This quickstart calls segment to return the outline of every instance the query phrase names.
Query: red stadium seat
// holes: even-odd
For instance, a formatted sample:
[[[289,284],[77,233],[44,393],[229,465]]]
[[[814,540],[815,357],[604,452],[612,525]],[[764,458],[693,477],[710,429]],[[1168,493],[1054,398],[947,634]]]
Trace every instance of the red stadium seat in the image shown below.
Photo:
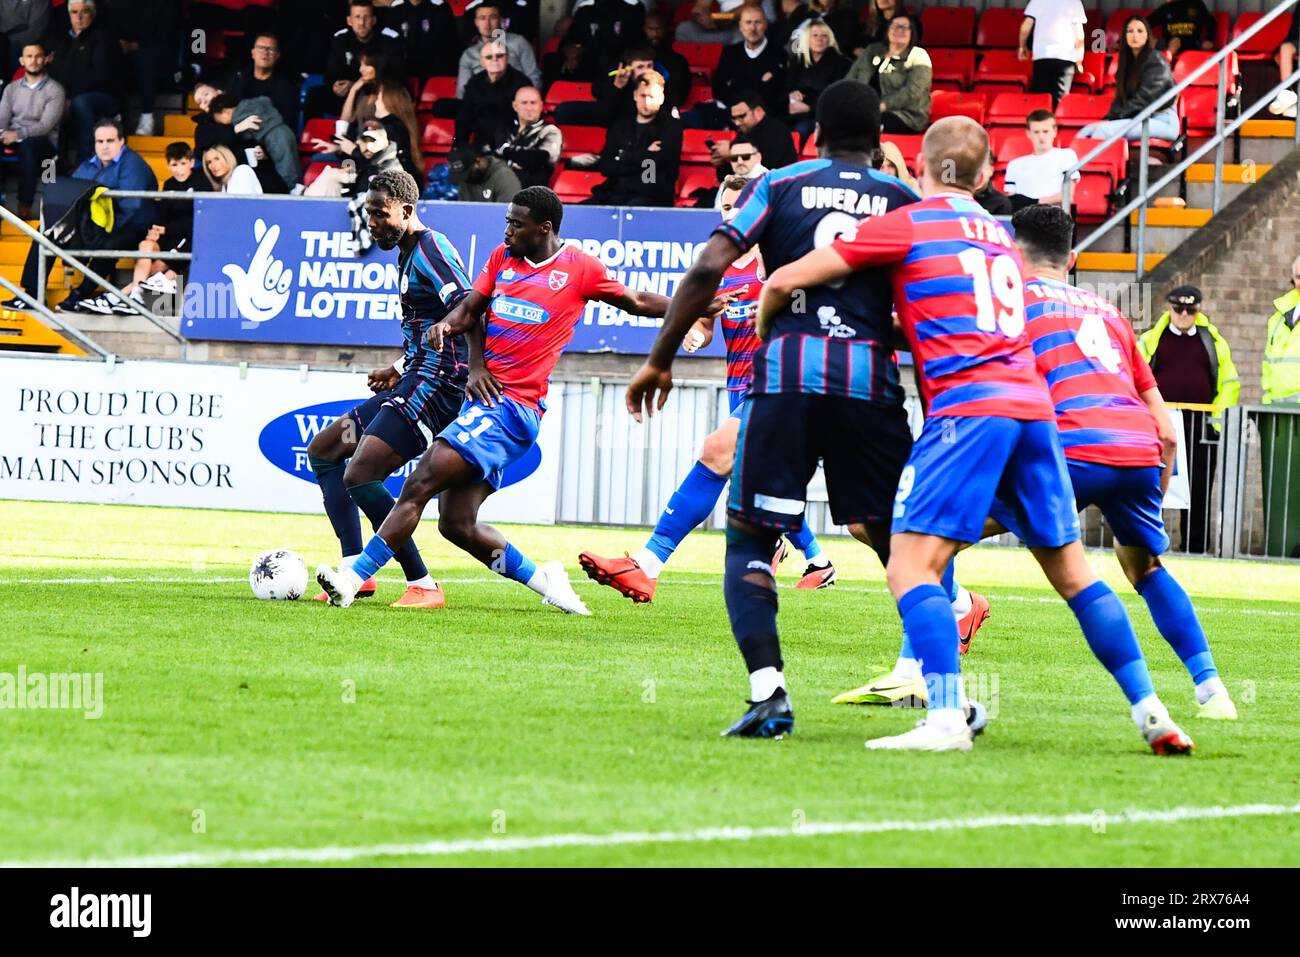
[[[735,139],[737,133],[733,130],[706,130],[688,129],[683,131],[683,140],[681,158],[681,164],[709,164],[711,157],[710,151],[705,141],[711,139],[716,142],[729,142]]]
[[[1019,45],[1019,36],[1021,24],[1024,18],[1023,10],[1003,7],[987,7],[980,16],[976,33],[975,46],[986,49],[997,48],[1016,50]]]
[[[299,138],[299,154],[316,154],[317,150],[312,144],[315,139],[331,142],[335,134],[335,120],[323,118],[307,119]]]
[[[314,182],[327,167],[337,164],[322,162],[313,162],[308,166],[304,172],[302,180],[304,187],[309,186]]]
[[[934,57],[935,48],[955,48],[961,50],[970,50],[976,22],[976,11],[969,7],[927,7],[921,11],[922,35],[925,49]]]
[[[721,55],[723,45],[719,43],[705,43],[677,42],[673,44],[673,49],[684,57],[687,61],[693,74],[710,79],[715,71]]]
[[[990,146],[995,158],[995,167],[1004,170],[1008,162],[1020,156],[1026,155],[1032,152],[1032,145],[1023,128],[1018,129],[1010,127],[1000,127],[989,130]]]
[[[422,133],[421,146],[422,152],[428,154],[445,155],[450,152],[454,141],[455,121],[448,119],[431,119],[426,120]]]
[[[1130,16],[1137,14],[1150,18],[1151,9],[1120,8],[1112,12],[1107,19],[1105,28],[1106,34],[1106,46],[1108,50],[1117,50],[1121,41],[1124,24]]]
[[[546,93],[545,104],[546,113],[553,113],[556,106],[561,103],[576,101],[594,101],[591,84],[564,80],[556,80]]]
[[[1085,51],[1082,69],[1076,73],[1071,89],[1080,92],[1086,90],[1093,92],[1100,92],[1106,81],[1106,54],[1102,51],[1096,51],[1089,49]]]
[[[894,143],[899,149],[902,154],[904,161],[913,172],[917,169],[924,134],[884,134],[881,141]]]
[[[1086,23],[1084,29],[1085,50],[1091,51],[1095,45],[1095,40],[1104,36],[1106,14],[1099,9],[1085,9]]]
[[[997,125],[1023,127],[1029,113],[1039,109],[1052,110],[1052,98],[1050,94],[1037,94],[1005,92],[996,94],[991,100],[987,116],[987,122],[990,126]]]
[[[593,153],[599,154],[603,148],[606,137],[606,131],[605,127],[569,125],[560,127],[562,138],[561,158],[568,159],[580,154]]]
[[[1106,174],[1085,170],[1080,173],[1080,179],[1073,185],[1071,193],[1073,212],[1077,222],[1090,223],[1099,223],[1105,221],[1112,213],[1112,197],[1113,189],[1110,179]]]
[[[679,173],[676,206],[681,207],[692,207],[696,205],[692,194],[696,189],[707,188],[712,189],[719,186],[716,170],[711,166],[683,165]]]
[[[803,144],[802,148],[799,153],[800,160],[810,159],[814,159],[818,157],[818,150],[815,136],[809,135],[807,139]]]
[[[931,123],[946,116],[959,115],[967,116],[982,124],[985,118],[987,101],[984,96],[970,93],[956,93],[948,91],[933,91],[930,116]]]
[[[1173,67],[1173,77],[1175,86],[1189,78],[1195,71],[1216,54],[1208,51],[1187,51],[1179,56]],[[1194,88],[1207,87],[1218,89],[1219,66],[1210,68],[1197,77],[1193,84]],[[1236,90],[1240,71],[1237,54],[1233,52],[1227,56],[1227,73],[1230,93]]]
[[[1058,128],[1079,128],[1103,120],[1110,108],[1113,101],[1113,95],[1107,94],[1098,95],[1072,92],[1063,96],[1055,112]]]
[[[683,112],[701,103],[713,102],[714,98],[712,87],[706,84],[695,83],[690,87],[687,98],[681,109]]]
[[[557,176],[552,187],[562,202],[567,203],[576,203],[589,198],[594,187],[606,179],[599,172],[567,169],[560,172]]]
[[[1129,144],[1122,140],[1112,144],[1103,152],[1088,163],[1084,169],[1103,173],[1109,178],[1112,190],[1124,179],[1129,152]],[[1102,140],[1075,136],[1068,144],[1063,144],[1074,150],[1079,159],[1083,160],[1087,154],[1101,144]]]
[[[1184,90],[1178,97],[1177,107],[1183,130],[1189,137],[1207,137],[1215,135],[1217,129],[1218,89],[1196,85]]]
[[[972,81],[975,69],[975,51],[971,49],[928,49],[932,64],[932,84],[947,83],[955,84],[955,89],[966,90]]]
[[[1284,13],[1272,21],[1237,50],[1242,60],[1271,60],[1279,46],[1288,39],[1288,28],[1292,18]],[[1264,14],[1257,12],[1243,12],[1238,15],[1230,36],[1230,40],[1235,40],[1261,19]]]
[[[1017,86],[1022,89],[1027,88],[1030,79],[1032,64],[1030,60],[1020,60],[1015,50],[990,50],[985,52],[976,68],[974,79],[976,84],[984,85],[997,84]]]
[[[419,96],[418,111],[426,112],[432,109],[437,100],[448,98],[456,99],[456,77],[434,76],[426,82]]]
[[[1224,11],[1218,11],[1213,13],[1216,23],[1216,32],[1214,43],[1217,50],[1227,45],[1230,39],[1230,14]]]

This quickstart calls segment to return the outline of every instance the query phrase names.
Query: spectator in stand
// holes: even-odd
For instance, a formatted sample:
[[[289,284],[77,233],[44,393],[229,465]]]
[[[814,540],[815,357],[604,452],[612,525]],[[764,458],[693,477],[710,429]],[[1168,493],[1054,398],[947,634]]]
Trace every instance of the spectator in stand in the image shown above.
[[[1300,7],[1293,10],[1285,41],[1281,43],[1276,55],[1281,80],[1285,81],[1291,77],[1295,71],[1297,59],[1297,38],[1300,34]],[[1268,108],[1271,114],[1295,119],[1297,115],[1297,94],[1294,88],[1283,90]]]
[[[226,83],[227,91],[240,100],[256,97],[266,97],[272,102],[287,124],[296,131],[299,117],[301,81],[289,71],[280,66],[280,44],[277,36],[270,32],[261,32],[254,38],[250,53],[251,66],[246,65],[235,70]]]
[[[919,196],[921,191],[918,183],[908,166],[900,148],[894,141],[881,141],[879,161],[877,167],[882,172],[895,177],[906,185]]]
[[[570,70],[576,74],[585,70],[586,76],[565,76],[561,78],[588,82],[596,73],[600,64],[611,58],[621,56],[626,45],[636,43],[643,34],[643,25],[646,9],[639,0],[579,0],[572,8],[572,21],[563,36],[562,51],[571,43],[580,43],[585,53],[582,67]]]
[[[158,201],[155,221],[137,247],[140,252],[191,252],[194,205],[191,200]],[[136,261],[132,282],[122,288],[128,298],[155,311],[157,299],[166,296],[175,296],[178,290],[177,276],[187,270],[183,261],[143,258]],[[164,152],[170,175],[160,188],[164,192],[210,192],[209,181],[194,172],[194,156],[188,142],[169,143]],[[82,311],[126,315],[134,314],[135,310],[114,294],[106,292],[100,296],[82,301]]]
[[[583,154],[570,161],[575,168],[597,168],[607,179],[597,185],[589,202],[607,205],[673,206],[682,146],[681,121],[663,109],[664,79],[652,71],[639,76],[634,94],[637,108],[636,116],[621,118],[610,128],[601,155]]]
[[[474,22],[478,32],[473,43],[463,52],[459,60],[457,86],[457,96],[464,99],[470,78],[486,69],[481,54],[485,44],[492,41],[503,45],[513,69],[523,74],[530,85],[539,85],[541,78],[532,47],[522,35],[502,31],[501,0],[483,0],[474,11]]]
[[[715,143],[710,149],[710,162],[719,170],[725,172],[732,159],[732,151],[744,144],[755,146],[769,168],[779,168],[796,162],[798,156],[790,130],[785,124],[767,113],[761,96],[753,91],[743,91],[736,96],[730,108],[731,119],[737,130],[735,141]]]
[[[669,24],[663,13],[650,13],[644,19],[644,40],[652,54],[654,69],[666,78],[665,108],[678,109],[683,106],[689,94],[692,83],[690,65],[685,57],[673,49]]]
[[[350,0],[346,27],[336,32],[331,43],[326,72],[326,83],[309,91],[305,114],[310,117],[337,116],[352,85],[359,75],[360,55],[363,49],[377,50],[383,55],[386,74],[405,78],[404,55],[399,35],[390,28],[379,28],[377,15],[372,0]]]
[[[532,44],[540,37],[540,0],[501,0],[499,5],[502,27],[514,34],[522,36]],[[490,4],[494,0],[469,0],[465,8],[460,34],[462,45],[472,41],[477,31],[477,25],[473,20],[478,9],[485,4]]]
[[[1069,92],[1076,70],[1081,68],[1084,52],[1084,31],[1086,15],[1080,0],[1029,0],[1020,29],[1018,54],[1022,61],[1033,57],[1030,93],[1050,93],[1054,111],[1063,95]],[[1029,45],[1032,33],[1032,51]]]
[[[831,29],[822,20],[813,20],[796,36],[788,70],[790,128],[804,138],[811,134],[815,125],[816,103],[822,91],[832,83],[845,77],[851,64],[850,60],[841,53]]]
[[[243,148],[239,142],[239,137],[232,126],[219,124],[213,119],[211,112],[211,102],[224,92],[223,88],[212,81],[202,80],[195,85],[192,95],[200,111],[191,118],[196,127],[193,134],[195,155],[201,157],[209,148],[219,145],[225,146],[237,155],[242,155]]]
[[[250,166],[238,164],[233,152],[224,146],[214,146],[206,151],[203,156],[203,165],[205,174],[214,192],[219,192],[246,195],[259,195],[264,192],[256,174]]]
[[[326,166],[313,182],[304,189],[304,196],[329,197],[356,196],[367,189],[370,180],[381,172],[396,170],[405,171],[396,145],[390,141],[385,127],[379,120],[371,119],[365,123],[356,143],[356,151],[339,166]]]
[[[508,202],[521,188],[520,181],[508,164],[494,153],[488,143],[477,146],[457,146],[449,157],[449,180],[458,186],[458,200],[464,202],[480,202],[499,203]]]
[[[719,106],[732,103],[739,93],[753,91],[775,109],[783,109],[788,101],[788,91],[786,87],[786,52],[768,36],[769,21],[760,6],[744,6],[740,12],[738,22],[741,40],[724,48],[714,72],[712,90],[717,106],[711,106],[710,111],[717,114],[717,128],[726,125]],[[700,123],[713,129],[713,124]]]
[[[1152,13],[1150,20],[1151,25],[1160,35],[1159,49],[1164,50],[1174,59],[1184,50],[1197,50],[1208,51],[1214,49],[1217,29],[1216,22],[1203,0],[1168,0]]]
[[[1026,120],[1026,134],[1031,143],[1033,153],[1014,158],[1008,164],[1004,186],[1012,205],[1013,211],[1035,204],[1060,205],[1063,199],[1064,174],[1079,162],[1075,150],[1056,147],[1057,125],[1052,113],[1044,108],[1030,112]],[[1076,181],[1081,177],[1076,171],[1071,180]]]
[[[172,0],[115,0],[111,5],[111,24],[121,50],[130,68],[135,91],[140,101],[140,113],[135,130],[135,135],[153,135],[155,128],[154,110],[160,85],[170,80],[176,69],[180,47],[178,12],[179,5]]]
[[[69,30],[56,31],[52,37],[48,69],[51,76],[63,86],[70,105],[68,116],[77,158],[90,158],[95,150],[95,124],[100,117],[112,116],[122,111],[119,93],[119,57],[114,41],[102,24],[97,22],[97,9],[94,0],[71,0],[68,4]]]
[[[543,120],[543,99],[539,89],[526,85],[517,90],[513,102],[515,124],[496,151],[498,155],[507,162],[518,178],[522,188],[537,185],[548,186],[562,151],[562,134],[558,127]]]
[[[382,25],[397,33],[404,48],[404,59],[410,74],[418,78],[422,84],[431,76],[449,72],[450,65],[456,62],[462,49],[454,13],[446,0],[393,0],[380,11]]]
[[[378,88],[384,66],[382,53],[377,50],[365,49],[359,56],[358,78],[352,83],[338,118],[358,130],[364,122],[374,117]]]
[[[908,14],[897,14],[890,23],[888,43],[871,43],[854,63],[847,74],[848,78],[862,81],[873,87],[881,98],[881,130],[886,133],[915,134],[923,132],[929,121],[931,98],[932,66],[928,52],[915,44],[916,21]]]
[[[995,187],[993,183],[995,169],[993,156],[991,150],[986,156],[986,160],[982,175],[984,184],[983,188],[976,191],[974,197],[979,205],[992,215],[999,217],[1010,217],[1013,212],[1012,204],[1009,198]]]
[[[715,0],[695,0],[689,18],[676,25],[675,38],[679,42],[731,44],[738,36],[733,20],[714,18],[715,12],[724,14],[737,12],[748,0]]]
[[[637,113],[634,98],[636,83],[640,76],[652,71],[665,75],[656,68],[655,52],[648,44],[627,47],[623,58],[615,70],[609,71],[610,75],[599,75],[592,88],[597,100],[594,107],[587,106],[591,118],[585,122],[607,127],[620,118],[633,116]],[[683,59],[681,66],[686,82],[678,85],[676,91],[666,78],[664,109],[671,112],[681,105],[689,89],[689,68]],[[572,106],[563,112],[566,118],[577,111]],[[680,96],[681,100],[674,100],[673,96]]]
[[[285,68],[296,74],[324,74],[328,68],[329,53],[339,20],[347,18],[346,0],[278,0],[273,12],[272,21],[258,26],[255,30],[270,29],[283,39],[282,48]],[[208,4],[192,5],[191,16],[198,10],[213,8]]]
[[[67,99],[63,88],[46,70],[47,55],[43,43],[36,41],[23,46],[21,60],[24,73],[21,78],[5,86],[0,98],[0,143],[17,153],[19,161],[18,213],[24,221],[32,218],[36,187],[43,163],[56,155],[59,127]]]
[[[1228,343],[1201,310],[1202,296],[1199,288],[1190,285],[1174,288],[1167,296],[1168,308],[1156,321],[1153,327],[1139,337],[1139,348],[1150,365],[1161,394],[1166,402],[1213,406],[1212,412],[1181,409],[1191,508],[1181,514],[1182,544],[1187,551],[1202,555],[1211,543],[1213,524],[1210,495],[1217,463],[1218,432],[1215,422],[1225,408],[1236,405],[1241,387]]]
[[[827,24],[840,47],[851,60],[862,53],[867,43],[859,18],[859,8],[853,0],[810,0],[810,9],[816,18],[823,20]]]
[[[912,42],[921,43],[919,32],[919,19],[915,16],[915,12],[897,0],[867,0],[866,6],[867,10],[863,28],[864,42],[868,45],[875,43],[889,43],[889,27],[894,18],[900,15],[908,15],[913,17],[915,27],[917,31]]]
[[[763,164],[761,151],[751,143],[732,144],[730,155],[731,175],[725,178],[722,187],[718,189],[715,197],[714,208],[721,210],[723,206],[724,194],[728,188],[725,184],[739,181],[743,184],[768,172],[768,168]]]
[[[768,34],[770,39],[781,51],[783,57],[788,58],[794,34],[810,20],[815,18],[815,14],[809,5],[808,0],[780,0],[780,6],[776,17],[770,19]]]
[[[92,181],[110,190],[157,191],[157,179],[145,160],[127,146],[125,130],[118,120],[103,117],[93,127],[94,155],[79,165],[71,177],[75,179]],[[135,249],[147,233],[153,221],[154,203],[139,199],[114,199],[113,204],[114,216],[111,232],[95,226],[82,229],[70,241],[74,246],[86,249],[117,250]],[[98,285],[86,277],[56,309],[63,311],[80,311],[81,302],[99,293]],[[38,297],[39,269],[38,256],[33,245],[28,254],[21,280],[22,287],[31,296]],[[98,275],[109,277],[115,268],[116,258],[94,257],[86,265]],[[5,306],[12,309],[27,309],[16,297]]]
[[[4,76],[18,64],[23,50],[29,43],[45,41],[51,22],[51,0],[13,0],[0,3],[0,67],[4,68]]]
[[[215,124],[232,126],[236,134],[244,134],[255,143],[250,163],[263,186],[262,192],[287,193],[297,183],[301,172],[298,159],[297,138],[284,122],[268,98],[262,97],[239,101],[227,93],[221,93],[210,102],[209,109]],[[263,155],[267,158],[274,175],[261,170]]]
[[[1146,18],[1134,14],[1125,21],[1124,40],[1119,51],[1114,100],[1104,121],[1084,127],[1078,135],[1102,140],[1122,131],[1128,140],[1140,140],[1142,124],[1130,124],[1130,120],[1173,88],[1172,72],[1166,59],[1154,49],[1154,39]],[[1152,115],[1149,119],[1150,138],[1173,141],[1178,135],[1180,124],[1175,103],[1171,103],[1168,108]]]
[[[501,130],[510,126],[514,120],[513,100],[521,88],[533,85],[527,76],[511,64],[507,46],[503,43],[495,41],[479,46],[477,53],[484,68],[471,78],[464,89],[455,123],[455,140],[457,144],[484,143],[495,146]]]
[[[591,82],[594,74],[586,53],[584,42],[580,37],[571,32],[561,40],[560,49],[544,55],[542,60],[543,88],[549,90],[554,83],[561,80],[573,82]]]

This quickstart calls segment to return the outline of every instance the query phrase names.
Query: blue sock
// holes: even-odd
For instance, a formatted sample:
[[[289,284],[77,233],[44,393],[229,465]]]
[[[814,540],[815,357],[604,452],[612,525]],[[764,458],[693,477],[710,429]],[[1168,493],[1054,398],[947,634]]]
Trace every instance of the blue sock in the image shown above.
[[[361,553],[352,563],[352,569],[363,581],[373,576],[392,558],[394,553],[379,535],[374,535]]]
[[[744,576],[757,570],[770,577],[770,563],[776,540],[776,534],[755,536],[729,526],[726,535],[726,552],[724,582],[724,596],[734,635],[750,674],[768,666],[783,671],[776,621],[778,605],[775,589],[743,580]]]
[[[941,586],[947,594],[950,604],[957,600],[958,590],[958,585],[955,578],[955,566],[954,561],[950,560],[946,566],[941,577]]]
[[[492,570],[506,577],[526,585],[532,578],[536,571],[535,563],[528,558],[514,546],[508,543],[502,555],[491,563]]]
[[[1165,568],[1160,567],[1137,583],[1136,590],[1146,603],[1156,627],[1186,667],[1196,685],[1218,675],[1203,629],[1187,593]]]
[[[345,463],[309,456],[309,464],[321,489],[326,514],[340,543],[342,557],[358,555],[362,548],[360,521],[357,509],[343,482]]]
[[[395,504],[394,498],[384,485],[379,480],[352,486],[348,490],[350,496],[366,515],[376,533]],[[418,581],[429,574],[412,537],[392,554],[398,561],[408,582]]]
[[[1093,653],[1119,684],[1131,705],[1154,693],[1154,688],[1131,622],[1120,600],[1104,582],[1097,581],[1069,600],[1068,605],[1074,613]]]
[[[960,708],[958,651],[959,641],[955,617],[945,593],[939,585],[923,584],[913,588],[899,598],[898,606],[907,638],[920,662],[927,684],[930,708]]]
[[[647,549],[664,562],[669,559],[682,540],[711,514],[728,479],[712,471],[700,462],[696,462],[670,499],[646,544]]]
[[[899,656],[901,658],[915,659],[916,656],[912,644],[910,637],[905,627],[903,628]]]
[[[799,531],[787,534],[787,537],[794,546],[801,551],[807,560],[811,561],[822,553],[822,549],[815,535],[811,530],[805,517],[804,523]]]

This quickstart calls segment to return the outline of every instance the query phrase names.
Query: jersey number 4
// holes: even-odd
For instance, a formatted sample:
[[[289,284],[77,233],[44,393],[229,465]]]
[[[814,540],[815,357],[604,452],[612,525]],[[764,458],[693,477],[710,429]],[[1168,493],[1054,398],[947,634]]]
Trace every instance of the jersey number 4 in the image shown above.
[[[981,332],[999,332],[1007,338],[1018,338],[1025,327],[1022,277],[1014,257],[1005,254],[997,255],[989,262],[983,249],[970,247],[957,257],[965,273],[972,277],[977,308],[976,324]]]
[[[1104,320],[1099,314],[1084,315],[1076,336],[1076,343],[1083,355],[1098,362],[1109,372],[1113,374],[1120,373],[1122,364],[1120,353],[1113,345]]]

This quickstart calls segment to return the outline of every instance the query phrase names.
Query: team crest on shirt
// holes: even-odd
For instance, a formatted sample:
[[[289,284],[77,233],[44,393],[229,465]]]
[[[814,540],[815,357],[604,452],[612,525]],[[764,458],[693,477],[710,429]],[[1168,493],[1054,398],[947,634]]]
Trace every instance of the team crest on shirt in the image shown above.
[[[508,268],[500,273],[500,278],[505,281],[512,281],[516,273],[512,268]]]
[[[548,274],[548,280],[550,288],[555,291],[561,290],[566,284],[569,277],[567,273],[562,271],[554,270]]]

